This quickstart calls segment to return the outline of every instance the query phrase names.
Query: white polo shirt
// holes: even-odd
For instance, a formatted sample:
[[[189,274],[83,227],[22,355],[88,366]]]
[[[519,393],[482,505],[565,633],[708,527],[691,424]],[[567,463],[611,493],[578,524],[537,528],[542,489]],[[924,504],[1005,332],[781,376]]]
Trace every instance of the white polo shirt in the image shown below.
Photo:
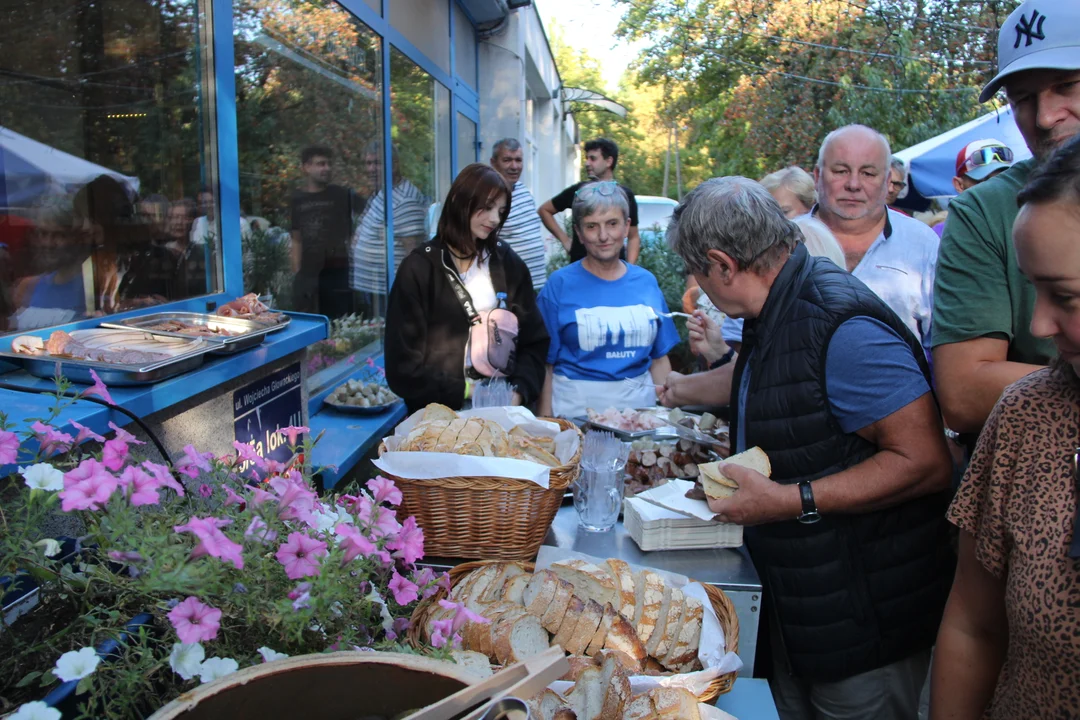
[[[852,272],[890,307],[907,327],[919,338],[928,358],[930,351],[931,324],[935,272],[940,239],[930,227],[920,221],[889,209],[884,229]],[[728,342],[741,342],[742,319],[728,318],[722,327],[723,338]],[[809,215],[816,214],[816,205]]]

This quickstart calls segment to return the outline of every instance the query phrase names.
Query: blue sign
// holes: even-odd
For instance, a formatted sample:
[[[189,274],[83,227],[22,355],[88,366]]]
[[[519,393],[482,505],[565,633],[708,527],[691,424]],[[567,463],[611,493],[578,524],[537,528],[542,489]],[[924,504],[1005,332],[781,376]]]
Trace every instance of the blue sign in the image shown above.
[[[300,363],[295,363],[233,392],[235,439],[239,442],[249,444],[259,456],[284,463],[290,460],[292,455],[287,438],[276,431],[286,427],[302,425],[302,379]],[[252,463],[246,462],[240,466],[241,473],[251,469]]]

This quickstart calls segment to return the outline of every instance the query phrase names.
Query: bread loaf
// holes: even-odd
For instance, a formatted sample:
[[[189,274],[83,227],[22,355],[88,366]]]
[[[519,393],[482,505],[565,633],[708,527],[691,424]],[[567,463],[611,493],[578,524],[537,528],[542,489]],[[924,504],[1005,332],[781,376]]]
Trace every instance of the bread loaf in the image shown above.
[[[511,562],[500,564],[500,570],[496,577],[481,594],[480,598],[481,602],[487,603],[491,603],[501,599],[505,588],[508,583],[513,577],[525,574],[525,570],[520,564]]]
[[[600,652],[604,646],[607,634],[615,617],[618,613],[614,609],[610,603],[604,606],[603,617],[585,652],[586,655],[594,655]]]
[[[630,658],[635,665],[635,669],[640,669],[646,657],[646,651],[630,622],[621,615],[616,615],[613,619],[607,634],[604,645],[605,649],[620,651]]]
[[[639,638],[643,644],[647,644],[652,635],[657,623],[663,602],[665,591],[665,584],[660,576],[649,570],[642,570],[636,576],[636,599],[634,625]]]
[[[616,611],[628,618],[633,618],[635,613],[636,592],[634,575],[629,565],[624,561],[612,558],[607,560],[606,563],[616,583],[616,602],[612,603]]]
[[[677,639],[677,635],[682,617],[684,598],[682,591],[678,588],[672,588],[670,599],[666,612],[662,612],[665,622],[663,633],[654,633],[654,638],[659,637],[658,642],[650,655],[661,658],[665,656]]]
[[[655,718],[669,718],[675,720],[700,720],[700,715],[697,698],[685,688],[674,688],[662,687],[650,690],[649,694],[652,701]]]
[[[602,720],[602,713],[606,688],[602,683],[602,669],[594,666],[585,670],[575,684],[573,689],[567,699],[571,707],[577,715],[577,720]]]
[[[530,712],[530,717],[536,720],[561,720],[558,714],[565,709],[569,709],[567,700],[557,693],[547,688],[543,692],[527,701]]]
[[[510,648],[510,637],[512,628],[517,621],[525,617],[529,617],[528,613],[522,608],[516,608],[501,614],[496,620],[492,621],[491,635],[494,659],[500,664],[505,665],[509,656]]]
[[[496,656],[499,657],[500,649],[503,653],[502,663],[507,665],[521,662],[545,651],[549,646],[549,635],[542,627],[539,619],[531,615],[527,615],[515,621],[510,630],[506,647],[496,646]]]
[[[585,608],[581,615],[578,623],[565,648],[571,654],[584,654],[599,626],[603,617],[603,608],[595,601],[590,599],[585,604]]]
[[[590,599],[596,601],[602,608],[605,603],[613,602],[616,589],[615,580],[609,572],[596,565],[577,559],[572,559],[553,563],[550,568],[554,573],[574,586],[576,594],[583,599]]]
[[[600,718],[620,718],[631,697],[631,684],[624,668],[614,657],[605,657],[601,666],[601,683],[606,689],[603,700]]]
[[[490,564],[482,567],[470,574],[471,583],[459,600],[470,610],[479,614],[484,603],[481,599],[488,588],[502,572],[504,568],[501,564]]]
[[[669,585],[665,583],[663,587],[663,592],[662,601],[654,628],[646,641],[643,637],[642,639],[645,644],[647,653],[651,656],[655,656],[657,648],[663,636],[670,618],[669,612],[673,593],[673,588]]]
[[[569,670],[559,679],[565,681],[576,682],[585,669],[598,666],[595,658],[577,655],[571,655],[566,658],[569,664]]]
[[[637,695],[633,696],[626,706],[621,720],[648,720],[653,717],[653,703],[647,692]]]
[[[546,630],[553,633],[557,632],[566,614],[573,592],[573,586],[564,580],[558,578],[554,597],[541,619]]]
[[[690,596],[685,596],[683,614],[675,644],[664,657],[659,660],[665,668],[676,672],[680,667],[696,658],[702,625],[703,605],[699,600]]]
[[[529,613],[537,617],[543,617],[548,608],[553,601],[559,584],[559,578],[551,570],[542,570],[534,574],[521,599]]]
[[[551,644],[561,646],[565,650],[585,608],[585,604],[583,600],[574,594],[570,600],[568,607],[563,620]]]
[[[707,497],[718,499],[729,497],[738,489],[738,485],[724,475],[723,470],[724,465],[731,464],[749,468],[769,477],[771,476],[771,465],[767,456],[758,446],[730,457],[725,461],[702,464],[698,465],[699,475],[703,488]]]

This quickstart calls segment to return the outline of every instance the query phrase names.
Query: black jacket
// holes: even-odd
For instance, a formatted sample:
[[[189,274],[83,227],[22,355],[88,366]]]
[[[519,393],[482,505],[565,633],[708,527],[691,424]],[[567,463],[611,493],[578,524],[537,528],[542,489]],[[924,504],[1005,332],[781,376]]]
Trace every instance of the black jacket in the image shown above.
[[[446,269],[455,267],[442,241],[436,238],[416,249],[405,258],[398,270],[389,296],[386,320],[385,347],[386,376],[390,388],[405,400],[410,413],[436,401],[457,410],[463,405],[465,389],[464,357],[470,329],[469,319],[454,292],[446,275]],[[544,379],[549,336],[537,306],[530,273],[526,265],[506,243],[498,240],[489,262],[492,282],[496,292],[506,292],[509,306],[519,321],[516,367],[509,381],[529,404],[539,396]]]
[[[885,509],[865,513],[824,515],[818,523],[805,525],[793,520],[746,529],[746,542],[760,574],[793,671],[805,680],[836,681],[901,660],[934,644],[955,567],[944,517],[948,495],[942,493],[914,499]],[[929,370],[919,341],[870,289],[827,260],[811,257],[800,245],[782,268],[757,319],[748,323],[732,387],[738,388],[747,366],[751,370],[745,410],[732,421],[731,437],[737,437],[739,423],[744,425],[746,447],[760,446],[770,457],[773,481],[786,485],[816,479],[850,468],[875,454],[879,449],[856,434],[843,432],[830,409],[825,380],[825,362],[830,339],[842,322],[857,315],[880,320],[905,340],[929,383]]]

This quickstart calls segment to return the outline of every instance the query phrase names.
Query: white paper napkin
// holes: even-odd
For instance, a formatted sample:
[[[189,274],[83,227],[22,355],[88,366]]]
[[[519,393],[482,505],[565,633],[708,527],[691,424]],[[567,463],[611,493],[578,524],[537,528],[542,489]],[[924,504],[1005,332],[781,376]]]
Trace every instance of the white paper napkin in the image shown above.
[[[696,518],[708,522],[714,521],[715,514],[705,501],[689,499],[684,495],[696,484],[691,481],[673,479],[664,484],[638,494],[634,497],[641,500],[675,512],[683,516]]]

